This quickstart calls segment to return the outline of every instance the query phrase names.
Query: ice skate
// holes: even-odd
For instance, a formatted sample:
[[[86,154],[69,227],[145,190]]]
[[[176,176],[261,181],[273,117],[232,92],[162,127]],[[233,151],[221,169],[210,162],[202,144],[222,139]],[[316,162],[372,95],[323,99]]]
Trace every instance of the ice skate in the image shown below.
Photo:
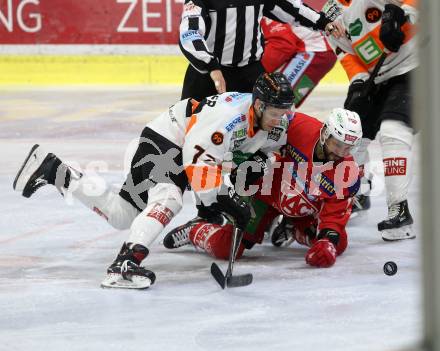
[[[107,288],[145,289],[154,284],[156,278],[153,272],[140,266],[141,261],[148,255],[148,249],[140,244],[137,244],[130,248],[130,244],[124,243],[117,257],[108,269],[106,278],[102,281],[101,286]]]
[[[383,221],[378,224],[378,230],[381,232],[383,240],[388,241],[392,241],[415,238],[416,235],[414,234],[412,229],[413,219],[409,211],[408,206],[407,199],[397,204],[391,205],[388,209],[388,219]]]
[[[15,178],[13,185],[13,189],[16,191],[21,192],[24,197],[28,198],[33,195],[33,193],[41,187],[48,184],[54,184],[57,167],[62,163],[54,154],[45,152],[37,143],[32,148]]]
[[[270,233],[271,241],[274,246],[279,247],[283,246],[286,247],[293,243],[295,240],[293,233],[294,233],[294,226],[285,219],[287,218],[281,216],[274,219],[279,223],[275,225],[275,227],[273,223],[270,229]]]
[[[362,194],[358,194],[360,195],[355,195],[353,199],[352,212],[350,218],[352,219],[357,217],[361,215],[361,214],[365,214],[367,210],[371,207],[371,204],[370,197]]]
[[[168,249],[173,249],[181,247],[190,244],[191,242],[189,238],[189,234],[192,228],[199,223],[203,221],[203,219],[199,217],[195,217],[195,218],[182,225],[177,227],[166,234],[164,238],[163,243],[164,247]]]

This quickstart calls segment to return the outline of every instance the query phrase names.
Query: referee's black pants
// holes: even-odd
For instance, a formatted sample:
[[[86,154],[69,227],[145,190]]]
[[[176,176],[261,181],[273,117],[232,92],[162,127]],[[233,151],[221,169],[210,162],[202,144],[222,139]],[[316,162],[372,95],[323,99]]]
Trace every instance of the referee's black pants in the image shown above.
[[[254,85],[259,75],[264,72],[264,68],[259,61],[242,67],[235,67],[221,66],[221,70],[226,83],[226,91],[236,91],[246,93],[251,93]],[[192,98],[201,101],[203,98],[217,94],[217,91],[213,81],[208,73],[204,74],[200,73],[190,65],[189,65],[186,72],[183,85],[181,99]]]

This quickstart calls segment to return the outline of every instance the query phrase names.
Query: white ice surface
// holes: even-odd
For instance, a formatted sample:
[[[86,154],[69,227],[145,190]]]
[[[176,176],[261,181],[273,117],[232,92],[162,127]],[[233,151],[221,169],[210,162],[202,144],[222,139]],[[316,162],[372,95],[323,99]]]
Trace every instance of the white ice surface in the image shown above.
[[[221,290],[209,273],[211,258],[189,247],[167,252],[160,243],[162,236],[153,246],[145,265],[157,274],[156,285],[145,291],[104,290],[98,287],[107,267],[112,262],[127,234],[113,229],[99,217],[77,203],[67,205],[53,188],[43,188],[29,200],[12,191],[13,178],[29,148],[37,141],[64,159],[78,161],[82,168],[90,168],[91,160],[105,161],[109,169],[101,174],[107,181],[119,184],[123,181],[122,161],[127,144],[140,133],[146,121],[178,98],[178,92],[161,90],[117,91],[102,90],[54,91],[3,91],[0,97],[0,252],[0,350],[177,350],[317,350],[396,350],[416,344],[420,340],[422,332],[420,273],[420,235],[414,240],[391,243],[383,242],[375,226],[386,215],[384,194],[373,198],[373,208],[364,216],[349,223],[349,248],[331,269],[313,269],[304,263],[305,248],[295,245],[289,248],[277,249],[266,243],[251,250],[235,266],[236,273],[254,273],[254,283],[248,287]],[[303,110],[318,115],[342,102],[343,94],[314,94]],[[187,194],[185,208],[169,227],[181,223],[193,216],[194,210]],[[410,208],[417,221],[419,188],[415,180],[411,188]],[[398,273],[391,277],[383,274],[383,263],[391,260],[398,264]],[[377,153],[377,145],[373,145],[372,152]]]

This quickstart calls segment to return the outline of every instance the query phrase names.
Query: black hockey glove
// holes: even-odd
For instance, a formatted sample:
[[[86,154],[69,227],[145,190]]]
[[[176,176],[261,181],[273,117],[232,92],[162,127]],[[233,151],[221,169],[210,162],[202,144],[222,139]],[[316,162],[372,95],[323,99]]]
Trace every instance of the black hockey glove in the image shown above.
[[[198,205],[196,205],[198,212],[197,216],[201,218],[207,222],[214,224],[218,224],[221,225],[225,224],[225,217],[217,210],[211,206],[206,206],[202,204]]]
[[[222,212],[230,216],[234,219],[236,226],[242,230],[245,229],[251,217],[251,213],[249,205],[246,201],[242,200],[238,194],[235,191],[233,187],[228,187],[224,185],[217,196],[217,202],[211,205],[211,209]]]
[[[379,38],[387,49],[393,52],[397,52],[400,48],[403,43],[405,36],[402,30],[401,31],[401,27],[406,21],[406,17],[404,11],[400,7],[393,4],[386,4],[385,9],[382,16],[382,21]]]
[[[239,190],[239,194],[243,189],[243,191],[248,189],[250,185],[254,184],[258,180],[266,174],[268,167],[268,156],[262,151],[258,150],[231,172],[230,179],[235,188]]]
[[[370,99],[369,96],[364,96],[365,84],[366,84],[363,80],[357,79],[352,82],[349,87],[346,99],[344,103],[344,108],[351,111],[357,112],[361,116],[367,112],[369,108]]]

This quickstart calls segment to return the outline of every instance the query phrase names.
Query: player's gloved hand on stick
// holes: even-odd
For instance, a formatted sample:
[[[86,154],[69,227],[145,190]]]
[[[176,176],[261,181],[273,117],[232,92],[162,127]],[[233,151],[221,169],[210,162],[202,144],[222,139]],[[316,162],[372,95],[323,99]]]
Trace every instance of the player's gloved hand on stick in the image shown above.
[[[198,204],[200,205],[196,205],[198,212],[197,216],[201,218],[205,221],[212,224],[217,224],[222,225],[224,224],[226,220],[224,216],[217,210],[211,206],[205,206],[202,204]]]
[[[322,268],[326,268],[330,267],[335,263],[337,254],[336,247],[339,240],[339,235],[336,231],[329,229],[322,229],[318,236],[318,239],[310,248],[307,252],[305,258],[307,263],[313,266]]]
[[[231,173],[230,178],[231,182],[234,186],[236,190],[237,188],[237,186],[244,189],[237,190],[240,193],[240,190],[247,190],[249,186],[253,184],[265,175],[268,169],[268,155],[263,152],[258,150],[247,158],[241,165],[235,168]]]
[[[386,4],[385,9],[382,15],[382,22],[379,35],[380,39],[384,45],[387,49],[393,52],[397,52],[400,48],[403,43],[405,35],[400,27],[405,23],[406,19],[405,13],[400,7],[393,4]]]
[[[364,89],[366,83],[360,79],[356,79],[350,84],[345,102],[344,103],[344,108],[358,113],[361,117],[369,107],[369,100],[370,100],[368,96],[363,96]]]
[[[234,188],[231,186],[222,185],[222,187],[217,197],[217,202],[211,205],[212,208],[216,210],[224,213],[230,216],[234,219],[236,225],[239,229],[244,230],[248,223],[251,217],[251,213],[249,205],[246,201],[242,200],[240,196],[236,193]]]

